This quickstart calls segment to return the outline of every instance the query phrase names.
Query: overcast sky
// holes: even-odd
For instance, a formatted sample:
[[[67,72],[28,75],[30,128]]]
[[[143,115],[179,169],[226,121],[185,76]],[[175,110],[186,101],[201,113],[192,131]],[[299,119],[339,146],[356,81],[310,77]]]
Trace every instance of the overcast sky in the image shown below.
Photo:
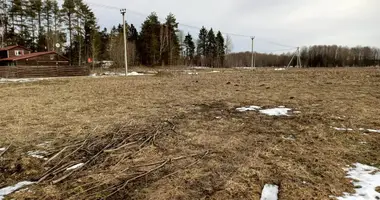
[[[100,26],[108,28],[122,21],[119,10],[101,7],[99,4],[129,9],[136,12],[146,14],[142,15],[130,12],[127,13],[127,21],[139,28],[149,13],[156,12],[160,18],[165,18],[168,13],[172,12],[180,23],[199,27],[203,26],[224,32],[256,36],[255,49],[261,52],[273,52],[289,48],[276,44],[283,44],[287,46],[307,46],[317,44],[335,44],[347,46],[366,45],[380,47],[380,0],[111,0],[107,1],[101,0],[85,0],[92,8],[96,14]],[[250,51],[251,45],[251,38],[232,36],[232,40],[234,44],[234,51]],[[197,37],[199,30],[181,26],[180,29]]]

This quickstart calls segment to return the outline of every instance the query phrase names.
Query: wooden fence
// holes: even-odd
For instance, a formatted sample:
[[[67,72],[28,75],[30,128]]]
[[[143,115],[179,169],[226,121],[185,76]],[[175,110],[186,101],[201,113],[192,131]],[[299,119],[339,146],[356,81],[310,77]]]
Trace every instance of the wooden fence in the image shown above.
[[[21,78],[44,77],[55,77],[78,76],[87,76],[91,73],[88,67],[68,66],[37,66],[39,67],[33,66],[0,66],[0,77],[3,78]]]

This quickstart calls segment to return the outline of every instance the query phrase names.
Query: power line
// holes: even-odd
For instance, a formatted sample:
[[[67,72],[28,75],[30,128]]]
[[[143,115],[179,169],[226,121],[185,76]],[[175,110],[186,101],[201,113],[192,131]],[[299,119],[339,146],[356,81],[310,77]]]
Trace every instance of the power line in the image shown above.
[[[259,37],[256,37],[256,40],[261,40],[268,43],[278,46],[292,48],[297,48],[297,47],[279,43],[277,42],[270,41],[270,40]],[[101,4],[88,1],[88,0],[85,1],[90,5],[91,5],[103,8],[116,10],[120,10],[120,8],[118,7]],[[232,33],[226,32],[222,32],[221,30],[221,33],[226,35],[238,37],[250,38],[253,36],[251,35],[247,35]],[[125,10],[129,13],[145,17],[149,15],[148,14],[128,9]],[[198,30],[199,30],[203,29],[197,26],[180,23],[177,24],[180,26]],[[166,20],[165,19],[158,16],[157,17],[162,21]]]

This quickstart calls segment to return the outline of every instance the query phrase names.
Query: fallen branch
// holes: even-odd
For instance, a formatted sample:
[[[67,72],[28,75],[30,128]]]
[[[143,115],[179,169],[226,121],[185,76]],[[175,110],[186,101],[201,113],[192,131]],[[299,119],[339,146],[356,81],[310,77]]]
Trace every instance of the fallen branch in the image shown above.
[[[11,147],[12,143],[9,145],[8,146],[5,150],[0,153],[0,157],[3,157],[1,156],[5,154],[5,152],[7,152],[10,147]]]

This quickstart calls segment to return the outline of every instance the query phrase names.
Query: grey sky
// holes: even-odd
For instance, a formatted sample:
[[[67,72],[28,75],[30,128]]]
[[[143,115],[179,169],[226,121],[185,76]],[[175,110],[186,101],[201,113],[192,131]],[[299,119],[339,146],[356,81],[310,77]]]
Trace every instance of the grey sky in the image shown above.
[[[349,46],[364,45],[380,47],[380,15],[378,14],[380,6],[380,0],[190,0],[112,0],[107,1],[101,0],[85,0],[93,9],[97,15],[99,24],[103,27],[111,27],[121,21],[121,15],[117,9],[108,9],[92,3],[124,8],[147,15],[143,16],[129,12],[127,14],[127,21],[139,28],[141,24],[149,13],[155,11],[160,18],[165,18],[170,11],[177,17],[178,22],[199,27],[203,25],[207,28],[212,28],[219,31],[247,35],[257,36],[255,50],[263,52],[270,52],[276,50],[288,49],[287,47],[279,46],[273,43],[285,44],[291,46],[307,46],[317,44],[335,44]],[[234,51],[250,51],[250,38],[231,36],[234,44]],[[189,32],[196,38],[198,30],[180,26],[183,31]]]

